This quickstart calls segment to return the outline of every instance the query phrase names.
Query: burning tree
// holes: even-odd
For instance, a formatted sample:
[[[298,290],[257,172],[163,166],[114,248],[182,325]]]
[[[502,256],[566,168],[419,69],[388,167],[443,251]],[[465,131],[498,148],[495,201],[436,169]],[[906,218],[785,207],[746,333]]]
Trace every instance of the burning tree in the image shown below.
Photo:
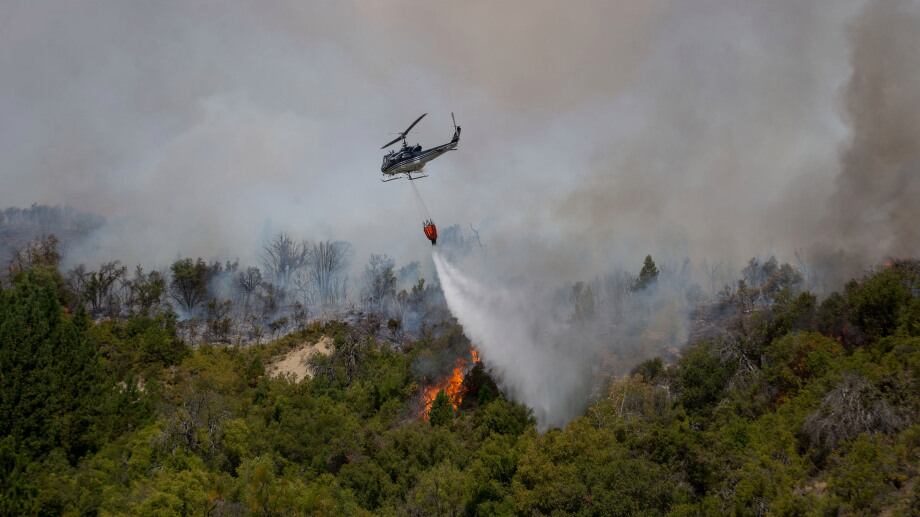
[[[458,409],[463,401],[463,387],[465,376],[474,364],[480,363],[478,351],[471,346],[470,350],[471,360],[469,364],[464,357],[457,358],[455,365],[450,375],[439,382],[424,389],[422,395],[422,418],[431,421],[432,425],[439,425],[433,420],[438,414],[438,422],[443,424],[445,416],[445,409],[441,408],[446,400],[449,404],[451,418],[454,411]]]

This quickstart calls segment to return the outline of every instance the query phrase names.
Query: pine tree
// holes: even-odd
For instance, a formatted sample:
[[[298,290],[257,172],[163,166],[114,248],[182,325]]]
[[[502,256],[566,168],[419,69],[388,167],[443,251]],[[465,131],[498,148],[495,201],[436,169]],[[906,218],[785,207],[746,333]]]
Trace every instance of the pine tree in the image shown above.
[[[436,426],[449,424],[454,416],[454,411],[451,403],[444,390],[440,390],[433,402],[429,415],[429,421],[432,426]]]
[[[94,347],[88,342],[85,332],[89,321],[79,312],[73,317],[65,315],[58,296],[59,277],[56,272],[42,268],[35,268],[19,276],[11,290],[0,292],[0,375],[0,425],[0,435],[11,436],[24,455],[35,458],[56,447],[62,448],[73,462],[94,446],[93,417],[102,400],[101,371]]]
[[[659,274],[659,271],[655,263],[650,255],[647,255],[644,261],[643,267],[635,284],[633,290],[638,291],[646,288],[655,283]]]

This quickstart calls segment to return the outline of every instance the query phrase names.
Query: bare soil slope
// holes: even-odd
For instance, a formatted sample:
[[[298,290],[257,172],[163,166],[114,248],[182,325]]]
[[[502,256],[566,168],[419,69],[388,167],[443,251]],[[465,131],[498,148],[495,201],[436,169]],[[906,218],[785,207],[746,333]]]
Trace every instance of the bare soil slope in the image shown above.
[[[317,353],[327,355],[332,352],[333,341],[329,336],[324,336],[313,344],[305,342],[295,348],[275,361],[268,365],[267,372],[270,377],[279,377],[284,375],[293,376],[294,382],[299,382],[307,377],[312,377],[313,373],[308,366],[307,361],[311,356]]]

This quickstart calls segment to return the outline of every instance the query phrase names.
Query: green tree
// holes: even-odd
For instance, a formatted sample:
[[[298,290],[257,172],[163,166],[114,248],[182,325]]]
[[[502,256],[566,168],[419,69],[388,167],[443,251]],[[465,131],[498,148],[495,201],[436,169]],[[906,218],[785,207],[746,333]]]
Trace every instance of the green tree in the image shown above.
[[[831,470],[829,489],[845,501],[848,510],[858,510],[878,514],[882,508],[881,502],[886,494],[894,491],[903,477],[898,471],[896,453],[883,437],[878,435],[861,434],[841,451],[837,452],[830,458]]]
[[[498,396],[499,391],[495,382],[488,374],[482,362],[477,362],[469,372],[464,377],[462,387],[462,396],[461,409],[467,409],[488,404]]]
[[[909,336],[920,337],[920,298],[913,298],[907,306],[901,311],[898,323],[897,334],[904,336]]]
[[[522,405],[508,401],[502,398],[498,398],[488,403],[475,415],[478,431],[482,436],[487,436],[493,433],[514,436],[521,435],[528,429],[533,427],[535,421],[530,409]]]
[[[472,494],[472,482],[466,474],[449,463],[442,463],[423,473],[419,478],[418,482],[408,497],[408,504],[411,514],[450,517],[463,515],[466,504],[470,501]]]
[[[11,436],[26,455],[35,458],[56,447],[62,447],[72,462],[94,447],[93,417],[104,397],[102,372],[94,349],[86,338],[85,331],[89,323],[84,314],[66,315],[58,297],[60,278],[56,272],[41,267],[31,269],[16,280],[12,288],[0,293],[0,411],[0,436]]]
[[[661,514],[667,509],[679,488],[679,484],[662,482],[665,471],[662,466],[637,456],[618,440],[617,433],[608,428],[597,429],[583,418],[570,423],[565,429],[551,431],[531,441],[521,455],[518,467],[512,483],[517,515],[579,515],[616,516]]]
[[[640,375],[645,382],[651,384],[655,382],[664,374],[665,370],[664,363],[661,358],[655,358],[644,361],[632,369],[631,374],[634,375]]]
[[[644,260],[643,266],[637,279],[634,285],[633,290],[637,291],[642,290],[654,284],[658,277],[659,271],[650,254]]]
[[[454,416],[454,412],[453,407],[449,399],[444,390],[440,390],[433,401],[429,414],[429,421],[432,426],[438,426],[450,424]]]
[[[192,311],[207,298],[210,280],[218,273],[220,268],[219,264],[210,265],[200,258],[195,261],[189,257],[175,261],[171,266],[172,278],[170,285],[170,296],[187,311]]]
[[[0,437],[0,515],[24,515],[32,513],[32,502],[36,497],[38,490],[33,480],[30,480],[26,470],[30,460],[19,452],[13,436]]]
[[[679,400],[689,412],[705,412],[718,402],[723,396],[727,384],[733,372],[731,368],[723,364],[710,343],[704,342],[687,348],[678,363],[677,380],[677,386],[679,393]]]
[[[344,487],[350,488],[354,493],[356,498],[365,509],[374,509],[378,507],[387,499],[396,495],[396,488],[389,476],[377,463],[369,459],[362,458],[344,465],[337,476]]]
[[[128,282],[129,293],[128,306],[129,310],[135,313],[146,316],[160,308],[163,297],[166,292],[166,282],[161,273],[155,270],[148,273],[144,273],[143,269],[139,264],[135,270],[134,278]]]
[[[59,241],[57,237],[51,233],[40,237],[29,242],[23,247],[15,252],[9,263],[8,270],[9,276],[14,278],[21,273],[23,273],[35,267],[44,267],[50,269],[56,269],[61,260],[61,256],[58,249]]]
[[[125,320],[110,320],[101,322],[88,329],[88,334],[93,345],[98,350],[107,373],[117,381],[123,381],[134,374],[149,378],[159,376],[161,368],[179,363],[189,350],[177,336],[175,315],[171,313],[163,313],[155,317],[141,316],[132,316]]]
[[[868,278],[861,283],[848,289],[847,296],[851,312],[852,321],[871,339],[893,334],[897,327],[901,311],[906,308],[911,299],[910,289],[907,287],[908,275],[897,268],[893,267],[884,270]]]

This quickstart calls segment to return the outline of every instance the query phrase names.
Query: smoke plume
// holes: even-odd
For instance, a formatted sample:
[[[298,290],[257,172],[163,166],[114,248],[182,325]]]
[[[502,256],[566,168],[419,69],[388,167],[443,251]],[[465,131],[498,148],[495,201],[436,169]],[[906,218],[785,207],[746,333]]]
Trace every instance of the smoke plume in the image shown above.
[[[827,220],[836,230],[838,245],[867,251],[872,258],[914,256],[920,249],[920,102],[920,51],[920,11],[916,2],[905,0],[871,2],[851,28],[852,48],[851,54],[852,72],[844,96],[846,118],[852,130],[849,144],[843,153],[841,170]]]

